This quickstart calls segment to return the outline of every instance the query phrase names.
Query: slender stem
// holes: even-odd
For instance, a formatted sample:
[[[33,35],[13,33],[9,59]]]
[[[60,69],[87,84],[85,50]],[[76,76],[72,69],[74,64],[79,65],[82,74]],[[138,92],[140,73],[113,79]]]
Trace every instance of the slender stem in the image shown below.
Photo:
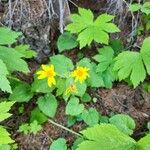
[[[69,132],[78,136],[82,137],[82,135],[68,128],[63,126],[63,125],[57,123],[50,119],[48,121],[54,125],[63,129]]]

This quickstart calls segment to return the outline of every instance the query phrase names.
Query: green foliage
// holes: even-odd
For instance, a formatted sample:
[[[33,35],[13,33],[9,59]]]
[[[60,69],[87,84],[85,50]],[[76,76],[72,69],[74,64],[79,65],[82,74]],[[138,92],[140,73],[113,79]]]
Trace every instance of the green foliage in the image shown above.
[[[90,45],[93,40],[97,42],[98,43],[104,44],[108,44],[109,40],[109,36],[108,33],[113,33],[118,32],[120,31],[115,24],[111,23],[111,22],[114,17],[114,16],[106,14],[101,14],[103,15],[98,16],[96,20],[94,20],[94,16],[90,9],[88,10],[83,8],[79,8],[79,14],[75,14],[71,15],[71,17],[72,23],[66,26],[66,30],[71,32],[72,33],[77,33],[78,35],[77,41],[79,41],[80,47],[80,49],[86,46],[86,45]]]
[[[7,76],[9,73],[6,66],[0,58],[0,71],[1,69],[0,75],[1,79],[0,77],[0,89],[5,92],[6,91],[10,93],[13,92],[11,90],[10,83],[7,78]]]
[[[49,117],[54,117],[57,109],[57,104],[58,106],[57,101],[54,95],[50,94],[47,94],[47,95],[39,97],[37,103],[39,108],[43,113]]]
[[[149,15],[150,13],[150,2],[145,2],[142,6],[142,4],[135,3],[130,5],[129,8],[130,11],[134,12],[139,10],[147,15]]]
[[[53,87],[51,88],[49,87],[47,83],[47,79],[39,80],[38,81],[37,76],[35,76],[34,79],[34,81],[31,86],[31,91],[37,93],[49,93],[53,91]]]
[[[85,130],[81,132],[85,137],[88,140],[84,140],[80,145],[79,143],[77,150],[93,150],[91,149],[98,150],[135,150],[135,141],[131,138],[120,131],[113,125],[107,124],[102,124],[100,125],[95,125],[94,127],[88,128]]]
[[[79,99],[75,97],[73,98],[71,98],[66,107],[66,113],[67,115],[76,116],[82,113],[84,109],[84,105],[79,103]]]
[[[0,82],[0,89],[5,92],[12,93],[9,80],[8,81],[7,77],[12,75],[10,74],[15,71],[20,71],[25,73],[29,72],[28,66],[26,62],[22,59],[24,56],[23,54],[19,52],[14,48],[10,48],[10,44],[13,44],[20,35],[23,35],[19,32],[16,32],[12,31],[8,28],[4,27],[0,27],[0,71],[1,69],[0,77],[1,75]],[[19,50],[19,46],[17,49]]]
[[[32,110],[30,120],[30,122],[33,122],[35,120],[40,124],[41,124],[45,123],[48,119],[40,110],[37,106],[36,108]]]
[[[150,148],[150,134],[148,134],[148,135],[142,138],[138,141],[136,145],[137,149],[138,150],[149,150]]]
[[[49,150],[67,150],[66,141],[65,139],[61,138],[58,139],[54,141],[53,142],[51,145]]]
[[[91,108],[88,110],[84,110],[81,117],[82,117],[83,120],[87,125],[92,126],[99,123],[99,114],[95,108]]]
[[[68,77],[68,76],[70,72],[74,67],[72,61],[68,58],[63,55],[58,55],[50,57],[51,62],[54,66],[58,76],[63,77]],[[61,68],[60,66],[61,64]]]
[[[7,67],[10,72],[17,71],[21,71],[25,73],[29,72],[28,66],[26,62],[21,58],[24,57],[21,53],[17,52],[16,50],[12,48],[8,48],[3,46],[0,46],[0,59],[5,63]]]
[[[67,32],[63,33],[63,34],[59,36],[57,43],[57,45],[59,52],[62,52],[66,50],[70,50],[74,48],[78,45],[78,42],[76,41],[76,37],[70,33],[68,32]]]
[[[96,55],[92,58],[99,63],[98,64],[96,67],[96,72],[99,73],[103,80],[104,84],[105,87],[110,88],[112,87],[112,82],[115,80],[116,76],[115,72],[113,71],[114,57],[114,51],[111,47],[107,46],[105,46],[105,47],[98,50],[99,52],[100,53]]]
[[[112,116],[109,120],[111,124],[115,125],[119,130],[126,134],[131,135],[133,134],[133,130],[135,129],[135,122],[134,121],[130,116],[121,114],[117,114],[117,115]]]
[[[4,27],[0,27],[0,45],[7,45],[15,43],[17,38],[21,35],[23,34],[19,32],[15,32],[8,28]]]
[[[13,143],[14,142],[10,137],[10,135],[4,127],[0,126],[0,146],[7,144]]]
[[[15,102],[9,102],[3,101],[5,102],[1,102],[0,105],[0,112],[1,110],[0,117],[0,122],[10,117],[12,115],[9,113],[8,112],[12,106]],[[3,126],[0,126],[0,146],[2,146],[6,144],[9,144],[14,142],[10,137],[10,135],[7,131]]]
[[[23,134],[27,134],[31,133],[35,134],[41,130],[42,129],[41,124],[40,126],[36,120],[35,120],[29,124],[27,123],[23,124],[20,126],[18,131],[21,132],[25,133]]]
[[[147,127],[150,133],[150,122],[148,122]]]
[[[24,58],[31,58],[36,56],[36,52],[32,50],[30,50],[30,46],[28,45],[19,45],[15,47],[15,50],[22,54]]]
[[[144,41],[141,49],[140,52],[125,51],[125,52],[120,53],[115,59],[116,61],[114,65],[114,70],[117,71],[118,71],[118,76],[120,81],[125,79],[128,78],[129,78],[134,86],[135,87],[141,82],[143,82],[146,77],[146,71],[149,75],[150,73],[150,55],[149,57],[150,38],[146,38]]]
[[[10,94],[9,99],[10,100],[18,102],[27,102],[33,97],[33,93],[31,92],[31,88],[29,84],[21,82],[21,83],[16,86],[13,90],[13,92],[14,93]]]
[[[0,105],[0,122],[10,117],[12,115],[8,112],[15,102],[9,102],[3,101],[5,102],[1,102]]]

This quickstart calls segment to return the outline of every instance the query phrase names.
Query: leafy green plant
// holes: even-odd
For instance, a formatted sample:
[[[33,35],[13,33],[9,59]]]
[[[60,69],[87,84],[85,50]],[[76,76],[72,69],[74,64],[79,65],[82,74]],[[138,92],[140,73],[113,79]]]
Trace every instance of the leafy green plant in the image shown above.
[[[30,58],[33,56],[35,56],[35,52],[28,50],[29,48],[29,46],[25,45],[15,46],[17,47],[11,48],[11,45],[16,42],[18,37],[22,35],[20,32],[16,32],[12,31],[8,28],[4,27],[0,27],[0,71],[1,69],[0,77],[1,75],[0,82],[0,89],[5,92],[12,93],[12,90],[10,86],[9,78],[14,71],[20,71],[25,73],[29,72],[29,69],[27,63],[22,59],[25,58]]]
[[[75,36],[73,35],[69,32],[67,32],[63,33],[63,34],[59,36],[57,43],[57,45],[59,52],[62,52],[66,50],[68,51],[74,48],[78,45],[78,43]]]
[[[29,123],[22,124],[19,128],[20,129],[17,131],[22,132],[25,134],[27,134],[31,133],[35,134],[41,130],[42,128],[42,126],[38,124],[38,123],[35,119],[34,121],[29,124]]]
[[[139,11],[139,10],[147,15],[149,15],[150,13],[150,2],[146,2],[143,4],[136,3],[130,4],[129,9],[130,11],[134,12]]]
[[[114,16],[106,14],[101,14],[103,15],[98,16],[96,20],[94,20],[94,16],[90,9],[88,10],[83,8],[79,8],[79,14],[72,14],[71,17],[72,23],[66,26],[66,30],[72,33],[77,33],[78,35],[77,41],[79,41],[80,47],[80,49],[86,46],[87,45],[89,46],[93,40],[98,43],[104,44],[108,44],[109,40],[109,35],[107,34],[111,33],[120,32],[120,31],[116,25],[112,23],[111,22],[113,18],[114,20]]]
[[[51,145],[49,150],[59,150],[57,149],[62,150],[67,150],[66,141],[65,139],[61,138],[58,139],[54,141],[53,142]]]
[[[130,116],[122,114],[118,114],[113,116],[109,119],[109,120],[111,124],[113,124],[121,131],[126,134],[131,135],[132,135],[135,128],[135,122]]]
[[[9,102],[3,101],[5,102],[1,102],[0,105],[0,112],[1,110],[0,117],[0,122],[10,117],[11,115],[8,111],[10,110],[12,106],[15,102]],[[14,142],[10,137],[10,135],[6,129],[4,128],[6,127],[0,126],[0,147],[4,145],[10,144]]]
[[[104,84],[105,87],[110,88],[112,87],[112,82],[117,78],[115,72],[113,71],[114,59],[114,50],[109,46],[105,46],[105,47],[98,50],[99,54],[96,55],[92,58],[99,63],[98,64],[96,67],[96,71],[98,74],[99,72],[102,78],[103,78]]]
[[[150,141],[149,143],[150,137],[150,135],[148,135],[142,138],[137,142],[133,139],[119,130],[118,130],[116,126],[109,124],[102,124],[98,125],[93,126],[95,127],[88,128],[85,130],[81,132],[84,136],[87,139],[85,140],[80,142],[77,149],[75,150],[89,150],[93,149],[98,150],[105,150],[103,149],[112,150],[149,150],[150,146]]]
[[[115,59],[114,70],[118,72],[118,76],[120,81],[125,79],[129,78],[135,88],[137,86],[141,83],[139,82],[143,82],[146,77],[146,74],[150,75],[150,63],[149,65],[150,59],[149,52],[150,42],[150,38],[146,38],[144,41],[142,46],[140,52],[126,51],[123,52],[118,55]]]

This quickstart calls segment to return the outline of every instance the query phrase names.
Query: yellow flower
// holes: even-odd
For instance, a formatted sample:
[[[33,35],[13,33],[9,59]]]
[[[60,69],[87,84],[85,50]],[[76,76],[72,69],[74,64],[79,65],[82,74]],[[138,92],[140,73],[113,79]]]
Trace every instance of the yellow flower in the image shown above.
[[[52,85],[56,85],[56,81],[54,77],[56,76],[56,72],[54,70],[54,66],[52,65],[47,66],[49,65],[41,65],[41,66],[43,70],[37,72],[36,74],[40,75],[38,77],[38,79],[41,79],[48,78],[48,86],[51,87]]]
[[[75,77],[75,82],[80,81],[80,83],[81,83],[87,79],[88,76],[89,78],[89,73],[87,72],[91,69],[84,67],[82,67],[78,66],[71,74],[70,76],[73,77]]]
[[[73,84],[72,84],[66,89],[65,94],[66,95],[70,93],[77,93],[78,92],[76,86]]]

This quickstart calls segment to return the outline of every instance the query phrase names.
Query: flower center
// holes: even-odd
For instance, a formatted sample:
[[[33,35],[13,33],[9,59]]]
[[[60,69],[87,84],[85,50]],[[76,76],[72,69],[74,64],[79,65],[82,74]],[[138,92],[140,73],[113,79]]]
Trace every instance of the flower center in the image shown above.
[[[83,76],[84,72],[83,74],[83,71],[79,70],[78,69],[77,74],[79,77]]]
[[[54,75],[53,71],[52,70],[48,70],[50,71],[47,71],[47,76],[49,77],[53,77]]]

